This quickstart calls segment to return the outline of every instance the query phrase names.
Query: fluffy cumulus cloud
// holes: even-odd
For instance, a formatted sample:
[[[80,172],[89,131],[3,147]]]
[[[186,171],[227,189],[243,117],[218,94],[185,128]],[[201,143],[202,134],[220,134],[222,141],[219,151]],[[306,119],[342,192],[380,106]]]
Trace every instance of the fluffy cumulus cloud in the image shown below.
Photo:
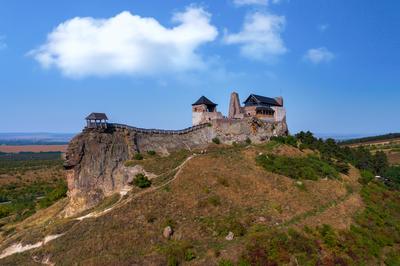
[[[277,4],[282,1],[280,0],[246,0],[233,0],[234,4],[238,6],[249,5],[263,5],[265,6],[269,4],[270,3]]]
[[[305,60],[314,64],[327,63],[334,59],[335,55],[326,48],[325,47],[321,47],[319,48],[309,49],[304,56],[304,60]]]
[[[248,15],[247,16],[240,32],[233,34],[226,34],[223,41],[227,44],[236,44],[240,45],[240,51],[242,55],[250,59],[263,60],[267,60],[275,56],[285,54],[287,50],[281,36],[285,26],[285,17],[266,13],[255,12]]]
[[[172,19],[176,26],[168,28],[162,25],[154,18],[134,15],[129,12],[123,12],[113,17],[106,19],[97,19],[89,17],[77,17],[60,24],[47,36],[47,41],[38,48],[29,53],[45,68],[57,68],[65,75],[70,77],[103,76],[118,74],[148,74],[168,72],[177,72],[201,69],[205,67],[204,61],[197,51],[200,46],[217,38],[218,31],[210,22],[211,15],[202,8],[191,6],[183,12],[175,13]]]

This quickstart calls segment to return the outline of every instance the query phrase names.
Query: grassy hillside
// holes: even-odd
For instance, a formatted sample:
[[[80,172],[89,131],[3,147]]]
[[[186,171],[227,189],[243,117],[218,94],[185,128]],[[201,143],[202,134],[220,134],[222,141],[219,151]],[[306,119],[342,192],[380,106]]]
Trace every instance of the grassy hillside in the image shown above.
[[[121,199],[116,195],[107,199],[93,211],[97,211],[97,217],[78,220],[73,218],[63,219],[57,216],[64,204],[63,200],[19,223],[5,226],[10,231],[0,244],[0,251],[14,243],[32,244],[42,240],[46,235],[65,234],[40,248],[9,256],[0,261],[1,265],[34,265],[44,261],[62,265],[193,265],[279,265],[283,264],[302,265],[378,265],[383,262],[389,265],[398,265],[400,248],[400,193],[395,187],[370,178],[371,171],[378,171],[379,159],[372,156],[366,164],[364,154],[352,153],[330,141],[322,142],[306,134],[295,137],[279,138],[262,145],[247,144],[228,146],[213,144],[205,151],[194,151],[194,156],[187,152],[176,152],[165,158],[150,153],[126,163],[127,167],[142,164],[149,171],[159,175],[148,188],[135,188]],[[161,234],[167,225],[173,229],[172,237],[168,239]],[[350,165],[350,161],[361,166],[362,172]],[[233,233],[233,241],[225,238]],[[109,208],[113,210],[100,213]]]

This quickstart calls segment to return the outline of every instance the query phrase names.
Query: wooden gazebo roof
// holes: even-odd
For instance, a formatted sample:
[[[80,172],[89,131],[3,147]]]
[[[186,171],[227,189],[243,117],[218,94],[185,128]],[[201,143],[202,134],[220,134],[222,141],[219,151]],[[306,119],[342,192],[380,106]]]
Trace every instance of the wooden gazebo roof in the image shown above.
[[[86,117],[86,120],[108,120],[108,119],[105,113],[98,113],[94,112],[92,113]]]

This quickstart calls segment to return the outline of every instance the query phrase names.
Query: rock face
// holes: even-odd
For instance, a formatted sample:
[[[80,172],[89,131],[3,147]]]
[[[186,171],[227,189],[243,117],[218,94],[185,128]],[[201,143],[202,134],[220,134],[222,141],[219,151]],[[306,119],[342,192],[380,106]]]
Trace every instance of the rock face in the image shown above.
[[[272,136],[285,135],[289,132],[285,121],[274,123],[261,121],[253,118],[236,120],[230,119],[221,119],[213,121],[209,125],[187,132],[177,134],[167,133],[150,133],[128,128],[121,128],[110,125],[107,129],[86,129],[71,141],[67,150],[65,166],[69,192],[68,193],[70,201],[65,211],[65,216],[71,216],[95,205],[106,196],[119,192],[129,183],[138,172],[143,171],[139,168],[128,168],[124,166],[124,162],[132,157],[134,153],[153,150],[160,154],[167,154],[171,151],[183,149],[201,148],[211,143],[213,138],[218,137],[222,143],[229,144],[236,142],[243,142],[248,138],[254,143],[259,143],[267,140]]]
[[[164,228],[163,233],[163,237],[167,239],[170,239],[173,233],[173,228],[172,230],[171,226],[168,226]]]

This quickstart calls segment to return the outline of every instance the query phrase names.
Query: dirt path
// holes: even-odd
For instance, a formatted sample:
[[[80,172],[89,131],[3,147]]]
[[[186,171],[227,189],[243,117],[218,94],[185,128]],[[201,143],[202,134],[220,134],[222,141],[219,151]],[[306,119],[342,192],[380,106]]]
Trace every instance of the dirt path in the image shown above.
[[[3,250],[0,254],[0,259],[7,257],[16,253],[19,253],[33,249],[41,247],[49,242],[66,234],[79,224],[84,220],[88,218],[96,218],[104,215],[114,209],[122,206],[137,198],[149,193],[154,192],[166,186],[175,180],[176,180],[186,163],[196,156],[195,154],[190,156],[172,171],[177,171],[173,177],[165,183],[158,186],[147,189],[129,197],[124,200],[124,196],[128,193],[130,189],[124,187],[120,192],[120,199],[112,206],[104,210],[99,212],[95,211],[83,216],[74,219],[79,221],[69,229],[61,234],[56,235],[52,235],[46,236],[43,240],[33,244],[23,245],[20,243],[15,243]]]
[[[196,156],[197,155],[191,155],[177,167],[171,171],[169,172],[176,171],[175,176],[163,184],[160,185],[155,187],[151,187],[136,194],[124,200],[123,199],[123,195],[126,194],[121,191],[121,196],[119,200],[112,206],[100,212],[93,212],[88,214],[77,218],[75,219],[81,221],[88,218],[96,218],[101,216],[105,214],[118,207],[120,207],[128,203],[137,198],[149,193],[159,190],[172,182],[177,179],[182,170],[182,169],[186,163]]]

